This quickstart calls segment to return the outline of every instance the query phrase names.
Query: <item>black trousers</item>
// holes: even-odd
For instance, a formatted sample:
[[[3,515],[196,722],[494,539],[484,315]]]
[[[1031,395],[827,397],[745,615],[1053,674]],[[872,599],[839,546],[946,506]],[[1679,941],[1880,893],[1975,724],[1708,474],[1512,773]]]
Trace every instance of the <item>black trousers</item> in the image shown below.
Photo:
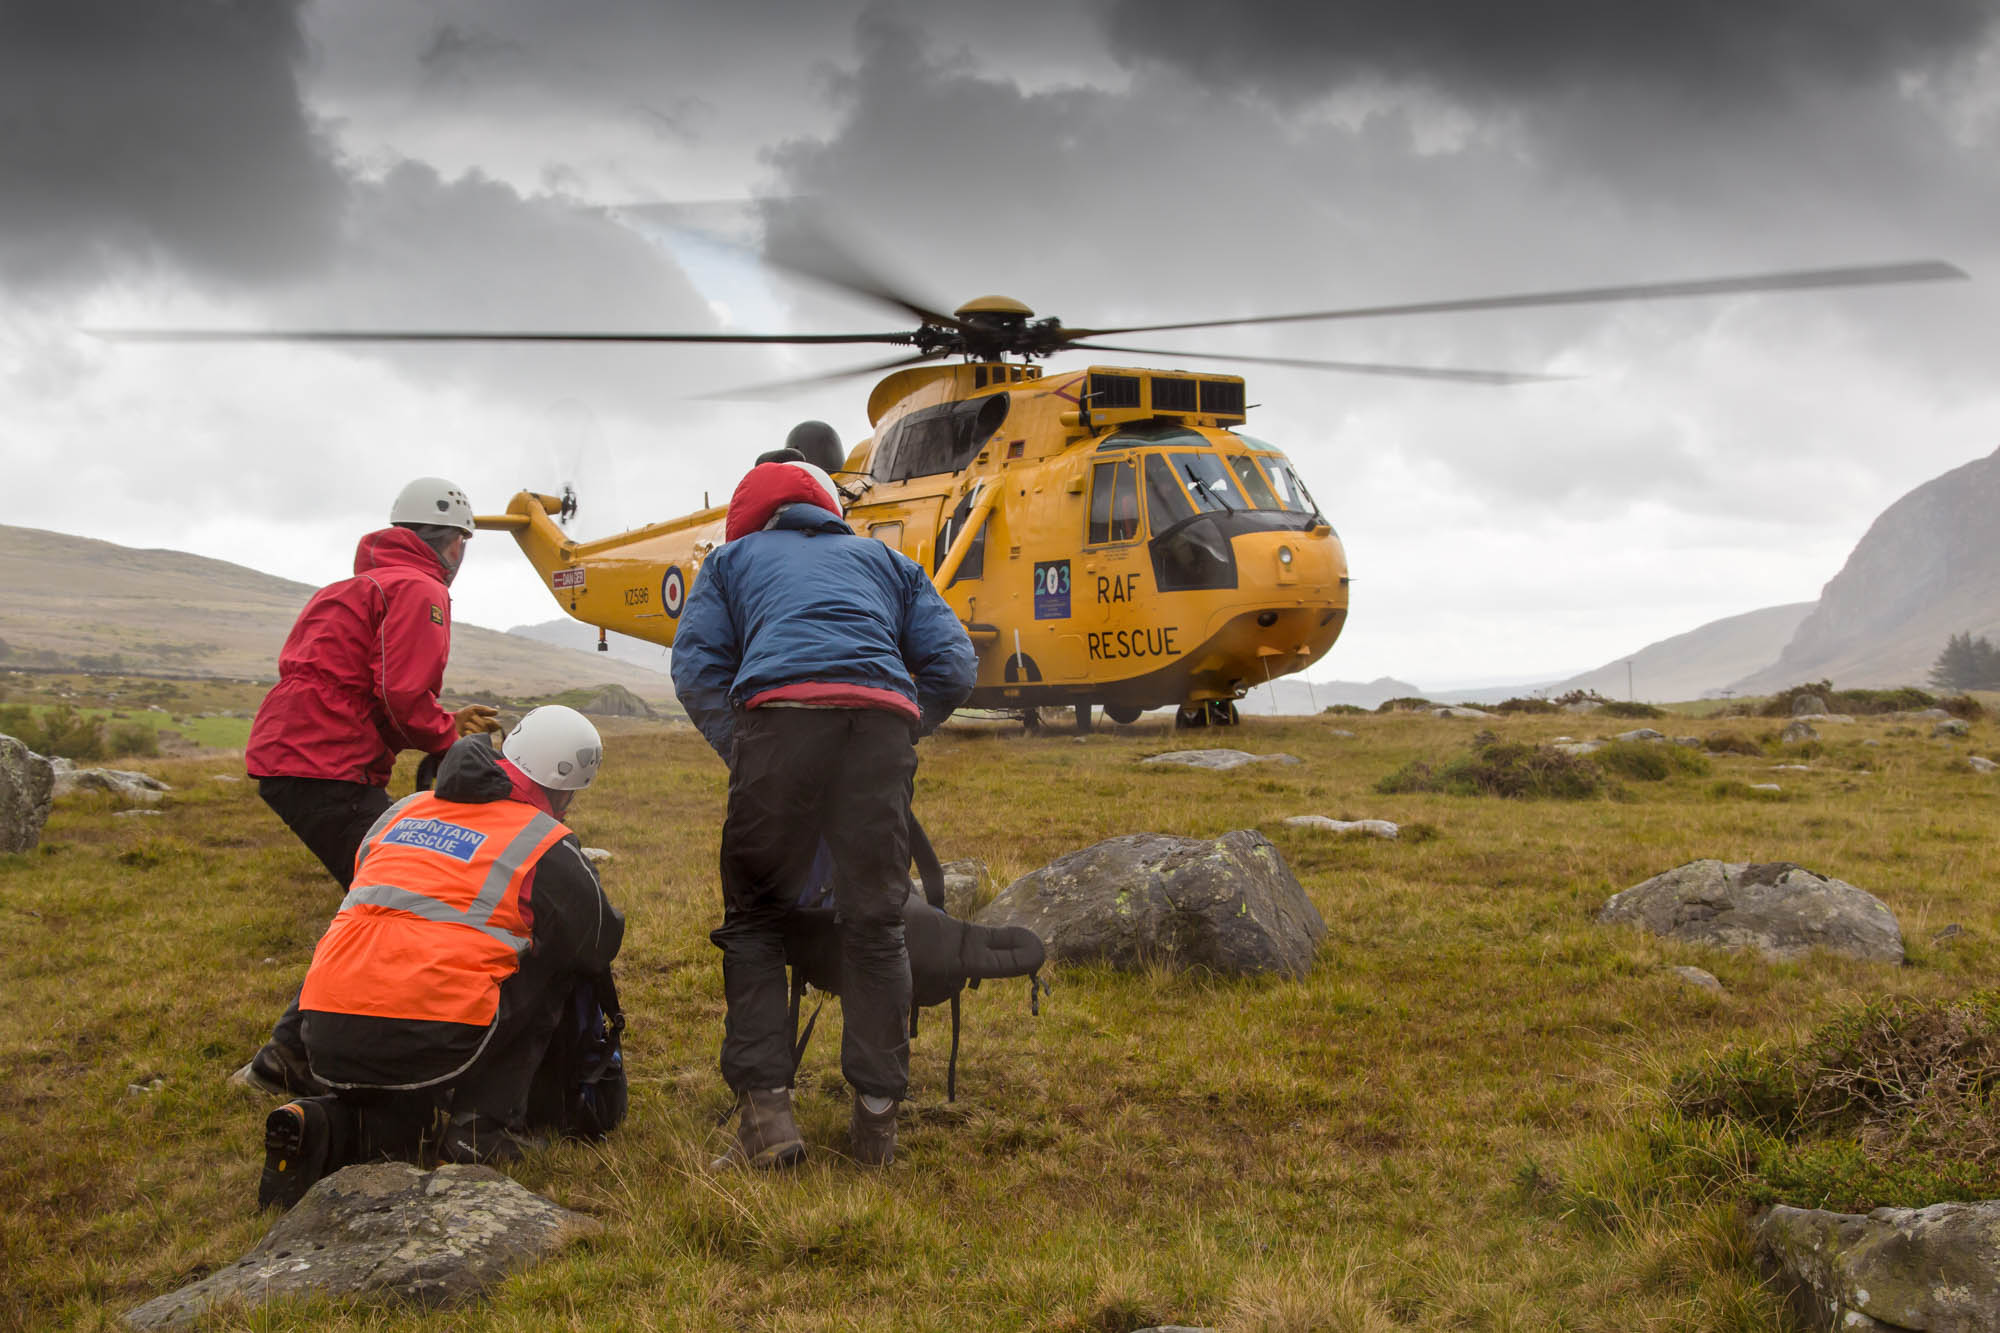
[[[268,777],[258,779],[259,795],[327,869],[344,891],[352,886],[356,856],[369,828],[393,804],[385,788],[334,780],[288,777]],[[273,1029],[271,1042],[295,1053],[303,1052],[296,997]]]
[[[788,1087],[792,1076],[784,922],[822,837],[833,855],[835,908],[844,926],[842,953],[842,1076],[858,1093],[900,1099],[907,1093],[911,975],[902,922],[909,891],[907,818],[916,767],[915,722],[884,710],[765,707],[738,713],[720,863],[725,919],[710,938],[722,951],[727,1016],[720,1068],[734,1091]]]
[[[356,855],[369,828],[392,803],[386,788],[342,781],[291,777],[268,777],[258,779],[259,795],[327,869],[344,891],[352,885]]]

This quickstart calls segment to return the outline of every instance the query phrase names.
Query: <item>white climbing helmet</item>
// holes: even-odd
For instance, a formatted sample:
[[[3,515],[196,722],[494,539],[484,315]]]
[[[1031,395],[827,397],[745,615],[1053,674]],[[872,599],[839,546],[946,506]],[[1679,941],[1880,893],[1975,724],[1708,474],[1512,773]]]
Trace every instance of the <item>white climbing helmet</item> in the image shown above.
[[[594,780],[602,761],[602,743],[598,731],[586,717],[574,709],[561,705],[545,705],[529,711],[502,744],[502,755],[538,785],[554,790],[576,791],[587,787]]]
[[[835,513],[842,513],[841,495],[833,480],[827,472],[815,464],[799,460],[786,460],[783,465],[801,470],[811,476],[826,493]]]
[[[392,505],[388,520],[392,524],[430,524],[456,528],[470,535],[474,529],[473,510],[463,491],[450,481],[436,477],[421,477],[404,486]]]

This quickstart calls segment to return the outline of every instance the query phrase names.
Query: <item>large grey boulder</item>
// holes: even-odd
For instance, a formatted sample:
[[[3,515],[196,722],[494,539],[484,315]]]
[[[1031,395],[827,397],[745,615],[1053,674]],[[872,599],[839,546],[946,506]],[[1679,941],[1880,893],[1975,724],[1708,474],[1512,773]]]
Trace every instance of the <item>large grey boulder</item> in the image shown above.
[[[0,853],[26,852],[37,846],[52,805],[54,785],[53,769],[49,761],[36,754],[22,742],[10,736],[0,735]]]
[[[1236,830],[1213,840],[1146,833],[1123,835],[1067,855],[1011,884],[977,918],[982,925],[1024,925],[1043,940],[1052,959],[1133,969],[1156,964],[1176,970],[1203,969],[1224,974],[1277,973],[1294,978],[1305,975],[1326,928],[1322,919],[1270,840],[1254,830]]]
[[[348,1167],[320,1181],[239,1261],[175,1292],[142,1304],[126,1314],[127,1323],[141,1329],[184,1328],[216,1306],[253,1307],[299,1295],[366,1296],[433,1307],[465,1301],[506,1276],[603,1227],[595,1219],[561,1208],[490,1167],[446,1165],[428,1173],[406,1163],[386,1162]]]
[[[623,685],[611,683],[598,687],[579,707],[579,711],[594,716],[653,718],[655,712],[645,700]]]
[[[1898,923],[1885,904],[1862,889],[1785,862],[1754,864],[1702,859],[1677,867],[1611,897],[1597,915],[1599,923],[1636,925],[1658,935],[1735,951],[1753,950],[1774,961],[1796,960],[1817,948],[1866,961],[1901,964],[1905,953]]]
[[[1780,739],[1783,744],[1800,744],[1818,739],[1818,732],[1810,723],[1802,718],[1794,718],[1782,731]]]
[[[1863,1216],[1781,1206],[1771,1208],[1755,1225],[1760,1257],[1788,1290],[1797,1313],[1816,1327],[1846,1333],[1899,1333],[1903,1330],[1925,1330],[1929,1333],[2000,1333],[2000,1201],[1940,1204],[1919,1209],[1881,1208]]]
[[[1828,711],[1826,702],[1819,695],[1809,694],[1802,694],[1794,698],[1790,711],[1792,716],[1823,715]]]

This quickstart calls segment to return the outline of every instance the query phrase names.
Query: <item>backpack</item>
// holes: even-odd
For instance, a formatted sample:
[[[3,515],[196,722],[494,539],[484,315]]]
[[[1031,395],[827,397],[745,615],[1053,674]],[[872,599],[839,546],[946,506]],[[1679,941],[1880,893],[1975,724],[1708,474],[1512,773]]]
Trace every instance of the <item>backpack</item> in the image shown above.
[[[530,1086],[525,1119],[529,1128],[587,1141],[601,1141],[625,1119],[630,1098],[620,1042],[625,1020],[614,982],[608,970],[600,975],[576,979]]]
[[[912,977],[911,1037],[917,1036],[919,1010],[949,1003],[953,1031],[947,1073],[947,1100],[955,1100],[956,1068],[961,1032],[961,993],[987,979],[1028,976],[1031,1013],[1039,1014],[1039,996],[1048,988],[1038,975],[1047,956],[1041,939],[1022,926],[987,927],[953,917],[944,908],[943,869],[927,836],[912,812],[908,822],[910,849],[924,887],[921,898],[913,891],[905,906],[905,930]],[[787,962],[791,969],[789,1022],[793,1038],[794,1072],[802,1061],[820,1010],[817,1005],[800,1032],[799,1017],[806,987],[834,996],[840,993],[842,945],[840,923],[832,905],[830,857],[823,843],[793,907],[787,912],[783,926]]]

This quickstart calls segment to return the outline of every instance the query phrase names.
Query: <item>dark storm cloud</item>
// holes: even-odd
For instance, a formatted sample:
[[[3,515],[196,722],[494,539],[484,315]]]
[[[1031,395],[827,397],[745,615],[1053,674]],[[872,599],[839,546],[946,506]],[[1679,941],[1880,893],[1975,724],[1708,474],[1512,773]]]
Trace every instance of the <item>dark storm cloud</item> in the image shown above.
[[[1325,0],[1239,0],[1223,13],[1209,0],[1112,0],[1105,20],[1112,47],[1122,58],[1159,60],[1211,83],[1306,98],[1350,82],[1375,80],[1424,84],[1465,102],[1536,100],[1582,87],[1626,86],[1683,99],[1692,106],[1788,99],[1803,83],[1864,84],[1946,64],[1985,39],[1997,22],[1993,0],[1575,0]]]
[[[0,0],[0,279],[32,291],[90,278],[123,261],[160,259],[205,276],[231,281],[260,281],[308,267],[325,254],[345,186],[300,102],[296,71],[304,52],[297,0]]]

